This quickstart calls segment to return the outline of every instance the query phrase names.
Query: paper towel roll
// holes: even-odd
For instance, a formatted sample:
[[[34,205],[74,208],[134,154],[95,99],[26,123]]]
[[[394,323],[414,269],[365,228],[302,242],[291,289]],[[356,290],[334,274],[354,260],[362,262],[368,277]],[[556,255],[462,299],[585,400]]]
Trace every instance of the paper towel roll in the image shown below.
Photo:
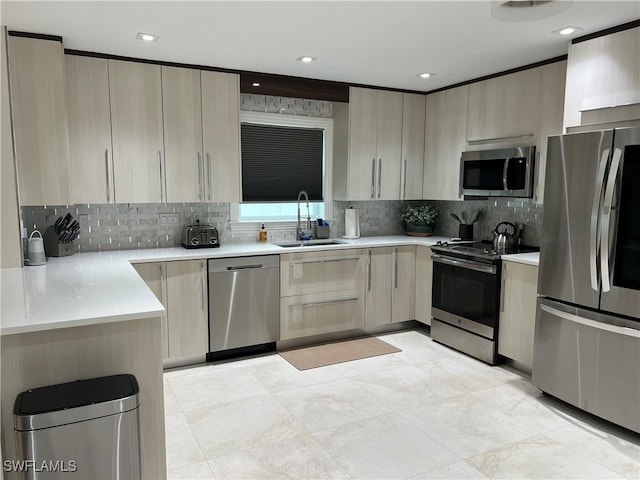
[[[359,213],[357,209],[350,208],[345,210],[345,233],[343,238],[352,239],[359,238],[360,236]]]

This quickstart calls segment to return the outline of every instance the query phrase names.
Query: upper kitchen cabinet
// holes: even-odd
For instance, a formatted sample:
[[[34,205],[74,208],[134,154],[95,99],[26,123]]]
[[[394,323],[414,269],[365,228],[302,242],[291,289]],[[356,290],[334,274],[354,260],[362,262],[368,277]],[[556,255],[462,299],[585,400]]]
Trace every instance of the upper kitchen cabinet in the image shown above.
[[[336,104],[334,111],[334,140],[335,144],[334,167],[334,198],[341,200],[378,200],[401,199],[403,93],[351,87],[348,106]]]
[[[209,71],[201,71],[202,102],[202,119],[204,154],[204,164],[206,184],[205,192],[206,196],[205,201],[228,202],[241,202],[241,196],[240,120],[239,122],[240,102],[239,75]]]
[[[425,134],[425,121],[426,99],[425,95],[403,93],[402,151],[402,169],[401,200],[415,200],[422,199]]]
[[[109,100],[109,81],[107,59],[70,55],[65,55],[67,107],[69,119],[71,203],[110,203],[115,201],[115,195],[113,177],[113,160],[111,138],[111,118]]]
[[[162,99],[164,134],[164,147],[167,181],[166,186],[167,202],[201,202],[205,200],[205,162],[202,150],[203,133],[202,126],[202,113],[200,71],[195,69],[162,66]]]
[[[166,172],[164,154],[163,137],[161,70],[159,65],[116,60],[108,60],[114,177],[116,192],[116,202],[121,203],[149,203],[166,201]]]
[[[460,200],[460,156],[466,145],[467,127],[468,86],[462,86],[428,95],[426,101],[426,122],[424,172],[423,179],[423,198],[430,200]]]
[[[8,61],[19,198],[22,205],[42,205],[46,204],[65,205],[70,203],[69,174],[69,136],[65,93],[63,48],[60,41],[8,36]]]
[[[564,105],[564,126],[567,132],[574,131],[571,127],[586,126],[590,129],[604,128],[612,126],[623,125],[627,122],[640,119],[640,26],[608,35],[598,37],[572,44],[569,49],[566,82],[566,95]]]

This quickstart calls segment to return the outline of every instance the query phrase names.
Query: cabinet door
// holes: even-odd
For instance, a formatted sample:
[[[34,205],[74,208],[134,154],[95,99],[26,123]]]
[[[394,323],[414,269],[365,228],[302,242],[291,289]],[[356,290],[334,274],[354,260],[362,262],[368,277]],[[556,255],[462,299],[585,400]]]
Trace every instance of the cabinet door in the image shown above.
[[[113,154],[115,189],[115,202],[120,203],[155,203],[165,201],[164,182],[162,111],[161,74],[159,65],[113,60],[108,60],[109,72]]]
[[[400,200],[413,200],[422,199],[425,136],[425,123],[426,95],[404,93],[403,98],[402,144],[401,187]]]
[[[349,101],[349,115],[348,196],[349,200],[371,200],[377,197],[377,183],[379,164],[377,144],[378,98],[375,90],[351,87]]]
[[[17,165],[18,192],[21,205],[65,205],[70,203],[69,172],[69,139],[64,80],[64,58],[62,44],[57,41],[8,36],[8,58],[16,165]]]
[[[148,263],[134,264],[133,266],[140,276],[145,282],[167,311],[166,285],[165,280],[166,276],[165,271],[165,265],[162,261],[157,263]],[[167,316],[166,314],[161,317],[162,325],[161,331],[162,339],[162,356],[163,360],[169,358],[168,328],[167,323]]]
[[[378,166],[376,186],[376,198],[386,200],[400,200],[401,190],[402,143],[403,101],[403,94],[398,92],[382,91],[377,91],[378,102],[377,121],[377,150]]]
[[[289,254],[280,255],[280,291],[282,297],[309,294],[320,292],[342,292],[348,290],[358,290],[363,288],[364,270],[364,251],[357,249],[340,250]]]
[[[365,281],[366,287],[365,326],[371,326],[388,324],[391,322],[392,292],[391,293],[392,283],[391,272],[393,272],[393,248],[375,248],[371,249],[367,252]]]
[[[164,149],[166,169],[166,193],[168,202],[204,202],[204,162],[202,152],[202,118],[200,76],[200,70],[192,69],[162,66],[162,103],[164,134]]]
[[[392,252],[393,260],[393,283],[391,287],[392,297],[392,303],[391,322],[400,322],[415,319],[415,305],[416,263],[416,246],[403,246],[401,247],[394,247]]]
[[[532,362],[537,294],[538,267],[519,263],[505,261],[502,266],[503,286],[501,294],[502,307],[500,314],[498,349],[498,353],[516,361],[530,371]]]
[[[114,202],[112,161],[111,124],[109,98],[109,81],[107,59],[70,55],[65,55],[67,107],[69,120],[71,203],[96,203],[101,204]]]
[[[206,71],[201,71],[202,97],[202,112],[206,181],[205,185],[206,201],[225,202],[239,202],[241,198],[241,173],[239,105],[239,75]]]
[[[467,141],[510,141],[519,140],[532,142],[536,131],[540,97],[540,68],[533,68],[528,70],[469,84],[467,134]]]
[[[432,288],[433,262],[431,258],[431,251],[429,247],[418,246],[416,253],[416,271],[415,294],[415,319],[427,325],[431,325],[431,310]]]
[[[460,158],[466,144],[468,86],[464,86],[427,95],[424,174],[423,185],[423,198],[433,200],[460,200]]]
[[[206,262],[202,260],[195,260],[191,261],[166,262],[168,321],[168,346],[170,358],[198,355],[205,355],[208,350],[208,310],[207,305]]]

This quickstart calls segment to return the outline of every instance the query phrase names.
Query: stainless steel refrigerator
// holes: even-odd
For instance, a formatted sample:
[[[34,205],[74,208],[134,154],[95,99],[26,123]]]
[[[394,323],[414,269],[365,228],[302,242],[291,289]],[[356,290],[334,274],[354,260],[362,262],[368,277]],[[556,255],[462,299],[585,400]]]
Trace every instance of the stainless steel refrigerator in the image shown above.
[[[532,383],[543,391],[580,408],[636,432],[640,432],[640,126],[550,137],[548,143],[537,309],[532,377]]]

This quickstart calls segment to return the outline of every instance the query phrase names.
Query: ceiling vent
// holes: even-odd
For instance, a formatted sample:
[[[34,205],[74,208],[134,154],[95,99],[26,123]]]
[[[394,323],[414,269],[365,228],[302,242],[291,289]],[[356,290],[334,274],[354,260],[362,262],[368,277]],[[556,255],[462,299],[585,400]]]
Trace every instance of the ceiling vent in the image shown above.
[[[491,15],[498,20],[512,22],[520,22],[533,21],[554,16],[570,8],[572,4],[572,0],[500,0],[491,2]]]

